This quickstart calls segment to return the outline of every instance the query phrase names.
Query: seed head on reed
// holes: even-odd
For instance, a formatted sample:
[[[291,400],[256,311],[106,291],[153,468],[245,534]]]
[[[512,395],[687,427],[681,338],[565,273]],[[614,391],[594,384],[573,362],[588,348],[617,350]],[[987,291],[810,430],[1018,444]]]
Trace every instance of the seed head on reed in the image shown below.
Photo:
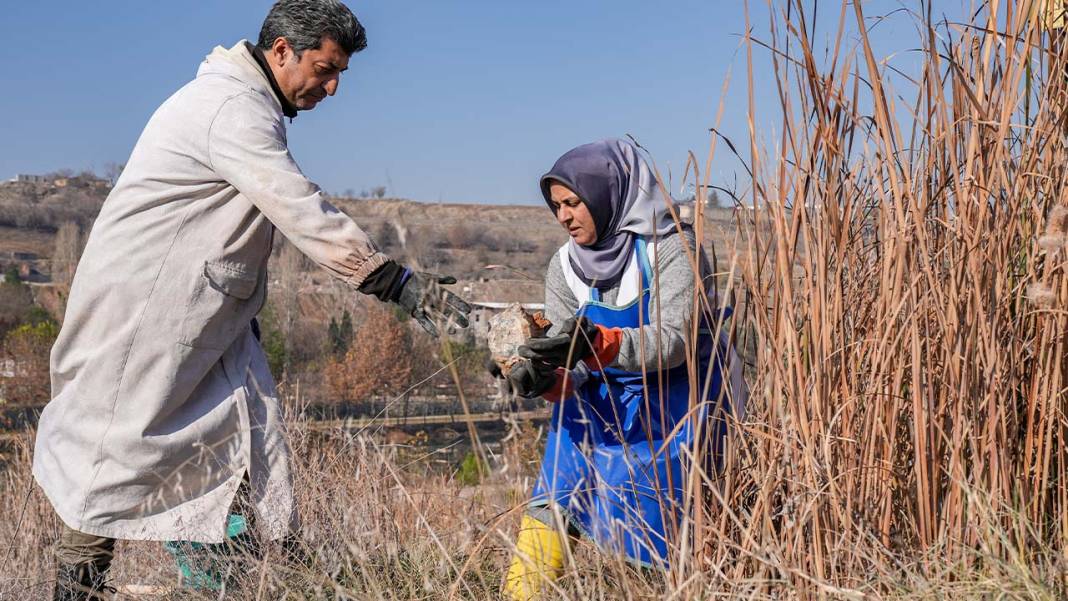
[[[1047,284],[1039,283],[1032,283],[1027,290],[1027,297],[1036,306],[1042,308],[1050,308],[1056,301],[1056,295]]]
[[[1038,246],[1044,251],[1048,253],[1054,252],[1064,247],[1066,240],[1064,233],[1046,233],[1038,238]]]
[[[1046,232],[1047,235],[1059,235],[1063,238],[1068,230],[1068,207],[1058,205],[1051,210],[1047,223]]]

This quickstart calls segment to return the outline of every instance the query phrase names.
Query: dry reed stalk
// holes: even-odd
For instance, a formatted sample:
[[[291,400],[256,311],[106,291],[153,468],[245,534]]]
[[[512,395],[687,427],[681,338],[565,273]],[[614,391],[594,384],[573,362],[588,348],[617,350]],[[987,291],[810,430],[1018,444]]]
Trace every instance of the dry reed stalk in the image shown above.
[[[803,597],[895,594],[898,583],[932,574],[953,577],[945,565],[1003,574],[1013,562],[1035,595],[1052,597],[1065,592],[1064,572],[1055,568],[1068,554],[1065,349],[1067,281],[1059,246],[1041,235],[1063,235],[1065,183],[1065,46],[1062,33],[1043,31],[1036,4],[1025,0],[984,4],[969,23],[939,24],[926,4],[908,15],[919,33],[921,66],[910,80],[875,56],[862,3],[842,3],[829,52],[814,47],[809,35],[815,22],[803,1],[773,2],[768,41],[746,32],[752,217],[743,221],[744,257],[740,262],[748,328],[757,337],[749,418],[736,429],[726,476],[697,495],[693,531],[709,551],[692,569],[722,575],[734,582],[764,581]],[[758,44],[770,52],[780,105],[780,152],[769,156],[759,145],[767,118],[755,114],[752,52]],[[1042,308],[1027,301],[1030,284],[1042,285]]]

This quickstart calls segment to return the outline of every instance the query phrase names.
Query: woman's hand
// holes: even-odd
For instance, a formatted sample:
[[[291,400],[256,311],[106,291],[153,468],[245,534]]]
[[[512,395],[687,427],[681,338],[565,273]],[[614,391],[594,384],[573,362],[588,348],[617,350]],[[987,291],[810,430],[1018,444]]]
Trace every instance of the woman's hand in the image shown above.
[[[519,355],[536,363],[542,363],[550,366],[571,369],[580,361],[584,361],[591,369],[600,370],[610,365],[618,354],[622,338],[622,328],[608,328],[595,324],[585,317],[570,318],[562,324],[562,328],[557,335],[546,338],[530,338],[519,350]]]
[[[544,364],[539,365],[530,360],[525,360],[512,367],[508,378],[513,388],[519,396],[526,398],[541,397],[550,402],[559,402],[568,398],[574,393],[576,383],[574,375],[562,368],[552,368]]]
[[[524,398],[536,398],[553,388],[557,379],[555,368],[529,360],[525,360],[517,363],[509,370],[508,379],[515,393]]]

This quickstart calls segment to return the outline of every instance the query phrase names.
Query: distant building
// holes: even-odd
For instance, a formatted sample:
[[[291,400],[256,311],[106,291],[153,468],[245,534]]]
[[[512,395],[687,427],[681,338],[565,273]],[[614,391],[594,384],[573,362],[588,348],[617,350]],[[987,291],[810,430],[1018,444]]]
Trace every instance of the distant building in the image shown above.
[[[18,174],[10,181],[14,182],[25,183],[47,183],[50,179],[46,176],[42,175]]]
[[[41,284],[51,282],[50,278],[39,271],[33,264],[25,262],[14,263],[17,273],[18,281],[29,283]],[[0,275],[0,282],[7,283],[7,274]]]
[[[71,187],[108,188],[111,184],[108,180],[97,177],[90,172],[84,172],[79,175],[71,176],[60,174],[43,175],[23,174],[18,174],[6,182],[13,183],[21,183],[50,185],[58,188]]]
[[[683,191],[681,198],[674,198],[673,202],[680,220],[685,223],[691,224],[695,221],[698,210],[705,215],[709,214],[709,210],[721,208],[719,194],[714,186],[701,184],[695,185],[690,182]],[[701,202],[696,201],[700,198]]]
[[[9,359],[4,359],[0,361],[0,406],[7,403],[8,386],[14,381],[27,376],[27,362],[23,360]]]
[[[676,202],[675,206],[677,209],[679,218],[683,223],[692,224],[695,218],[695,204],[692,200],[688,201]]]

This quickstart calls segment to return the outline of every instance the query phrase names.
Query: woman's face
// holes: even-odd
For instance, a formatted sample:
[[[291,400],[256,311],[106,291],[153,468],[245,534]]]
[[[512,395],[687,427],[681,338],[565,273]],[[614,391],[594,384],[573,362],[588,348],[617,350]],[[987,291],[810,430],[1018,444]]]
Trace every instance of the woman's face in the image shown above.
[[[550,188],[550,202],[559,223],[565,228],[576,243],[582,246],[591,246],[597,241],[596,227],[592,216],[587,207],[571,189],[561,183],[551,183]]]

